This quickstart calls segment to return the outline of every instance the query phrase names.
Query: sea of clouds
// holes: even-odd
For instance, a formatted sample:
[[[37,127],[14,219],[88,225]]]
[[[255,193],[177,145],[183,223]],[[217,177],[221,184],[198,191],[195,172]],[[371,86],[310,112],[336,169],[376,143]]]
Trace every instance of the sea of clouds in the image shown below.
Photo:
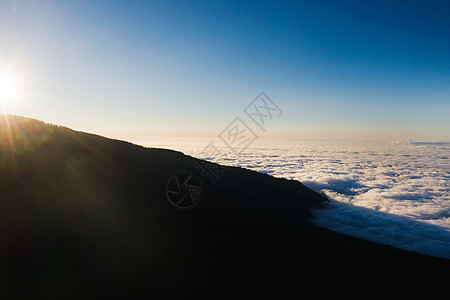
[[[328,197],[331,202],[327,208],[314,211],[315,217],[312,221],[317,225],[356,237],[405,249],[442,257],[450,258],[450,144],[442,143],[358,143],[351,142],[290,140],[290,141],[272,141],[266,144],[256,144],[237,154],[223,146],[219,154],[209,155],[205,148],[208,143],[173,143],[133,141],[145,145],[175,149],[198,158],[213,160],[222,164],[247,168],[279,177],[298,180],[310,188]]]

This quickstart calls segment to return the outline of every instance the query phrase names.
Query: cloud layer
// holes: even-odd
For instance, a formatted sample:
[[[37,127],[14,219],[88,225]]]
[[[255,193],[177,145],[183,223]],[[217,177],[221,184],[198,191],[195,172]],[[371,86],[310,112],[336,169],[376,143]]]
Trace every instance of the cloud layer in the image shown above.
[[[205,145],[167,144],[161,146],[179,150],[196,157],[212,160],[227,165],[243,167],[280,177],[299,180],[307,186],[327,196],[332,202],[328,209],[317,211],[314,222],[319,225],[336,231],[372,241],[391,245],[432,255],[450,258],[450,145],[442,144],[416,144],[352,145],[340,143],[320,142],[306,144],[297,142],[255,147],[246,150],[238,155],[222,147],[219,155],[209,155],[203,151]]]

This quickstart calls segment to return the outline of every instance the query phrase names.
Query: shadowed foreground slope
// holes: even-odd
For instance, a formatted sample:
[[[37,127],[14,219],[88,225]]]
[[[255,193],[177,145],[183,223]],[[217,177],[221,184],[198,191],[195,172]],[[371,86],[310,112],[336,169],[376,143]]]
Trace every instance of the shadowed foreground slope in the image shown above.
[[[269,298],[315,296],[321,297],[386,295],[394,291],[414,295],[419,292],[429,295],[446,291],[446,281],[450,269],[448,260],[430,257],[359,240],[316,227],[308,222],[310,208],[321,206],[324,199],[298,182],[275,178],[240,168],[229,168],[215,185],[210,183],[195,164],[196,160],[179,152],[161,149],[150,149],[24,118],[0,116],[0,297],[33,295],[39,298],[60,297],[78,298],[89,296],[132,296],[228,298],[232,297]],[[195,207],[184,211],[171,205],[165,195],[166,184],[175,173],[187,171],[198,175],[203,184],[203,197]]]

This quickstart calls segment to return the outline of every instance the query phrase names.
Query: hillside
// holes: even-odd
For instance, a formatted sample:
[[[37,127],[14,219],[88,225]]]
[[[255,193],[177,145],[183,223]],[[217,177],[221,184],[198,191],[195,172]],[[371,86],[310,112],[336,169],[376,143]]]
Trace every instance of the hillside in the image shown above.
[[[147,148],[20,117],[0,116],[0,287],[0,297],[73,298],[105,296],[145,296],[187,298],[227,298],[231,297],[270,298],[300,297],[305,295],[328,296],[351,296],[384,295],[392,291],[403,292],[403,286],[408,285],[407,294],[444,292],[450,266],[449,261],[362,241],[314,226],[308,220],[311,208],[320,208],[326,200],[297,181],[281,179],[239,168],[228,168],[216,183],[212,183],[203,173],[196,159],[172,150]],[[178,209],[167,200],[166,191],[170,178],[181,172],[193,173],[202,184],[201,200],[191,209]]]

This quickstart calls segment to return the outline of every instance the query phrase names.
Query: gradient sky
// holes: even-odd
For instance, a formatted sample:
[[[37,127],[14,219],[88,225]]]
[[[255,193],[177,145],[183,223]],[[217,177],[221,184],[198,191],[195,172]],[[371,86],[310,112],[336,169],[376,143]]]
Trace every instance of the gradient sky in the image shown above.
[[[21,93],[6,108],[9,113],[27,116],[85,131],[116,137],[145,136],[213,136],[219,134],[263,90],[284,110],[283,116],[271,124],[266,134],[302,137],[337,138],[345,137],[429,140],[450,140],[450,1],[302,1],[300,5],[289,2],[195,1],[15,1],[1,0],[0,5],[0,69],[11,69],[20,80]]]

